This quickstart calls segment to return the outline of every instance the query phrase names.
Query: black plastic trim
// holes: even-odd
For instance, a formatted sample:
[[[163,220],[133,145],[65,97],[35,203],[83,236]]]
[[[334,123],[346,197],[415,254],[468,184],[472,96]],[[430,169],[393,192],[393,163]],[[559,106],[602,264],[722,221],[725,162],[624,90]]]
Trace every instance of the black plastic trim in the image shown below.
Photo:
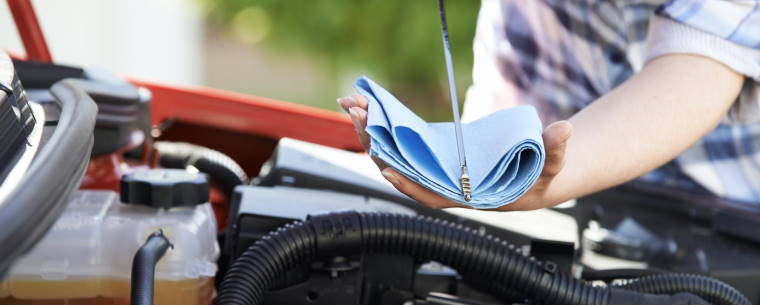
[[[21,80],[27,88],[41,88],[46,89],[61,80],[69,78],[83,78],[85,74],[84,70],[80,68],[50,63],[28,60],[21,60],[13,59],[13,65]]]
[[[61,108],[61,112],[57,127],[46,143],[38,152],[18,186],[12,191],[4,202],[0,202],[0,223],[4,227],[0,232],[0,277],[4,274],[18,257],[30,250],[59,217],[69,200],[71,195],[78,187],[87,167],[93,143],[93,132],[97,111],[97,107],[91,98],[70,80],[64,80],[55,84],[50,90]]]
[[[8,173],[16,162],[17,158],[22,155],[26,148],[27,140],[35,125],[36,121],[23,87],[20,82],[17,75],[14,74],[10,82],[10,87],[0,83],[0,90],[2,94],[0,101],[0,183],[2,183]]]

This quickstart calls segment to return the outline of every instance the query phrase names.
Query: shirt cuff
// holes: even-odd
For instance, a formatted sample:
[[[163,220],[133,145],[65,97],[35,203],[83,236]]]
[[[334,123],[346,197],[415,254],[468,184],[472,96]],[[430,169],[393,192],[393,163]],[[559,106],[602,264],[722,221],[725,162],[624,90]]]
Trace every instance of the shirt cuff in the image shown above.
[[[670,54],[694,54],[711,58],[727,66],[737,72],[754,79],[760,82],[760,50],[750,48],[735,43],[718,36],[700,30],[665,17],[655,15],[650,20],[649,31],[645,45],[647,62],[657,57]]]

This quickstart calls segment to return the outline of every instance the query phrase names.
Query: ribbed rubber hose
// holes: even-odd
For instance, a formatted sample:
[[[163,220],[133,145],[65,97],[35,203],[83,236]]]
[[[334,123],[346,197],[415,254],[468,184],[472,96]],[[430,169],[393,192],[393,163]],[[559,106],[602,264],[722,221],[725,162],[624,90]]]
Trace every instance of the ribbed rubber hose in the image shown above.
[[[587,281],[603,281],[609,283],[615,280],[633,279],[645,276],[668,273],[666,271],[654,269],[638,269],[632,268],[614,269],[592,270],[584,268],[581,278]]]
[[[151,234],[143,245],[136,253],[133,259],[131,281],[131,292],[130,305],[153,305],[154,277],[154,273],[156,264],[163,256],[171,244],[160,230]]]
[[[675,294],[681,292],[689,292],[700,297],[706,301],[714,305],[753,305],[749,300],[734,288],[727,284],[716,279],[700,275],[684,274],[659,274],[640,277],[615,286],[616,287],[633,291],[657,294]]]
[[[746,298],[734,290],[726,292],[720,285],[711,286],[693,285],[682,285],[675,289],[666,284],[685,280],[677,275],[665,280],[656,280],[656,287],[666,287],[661,291],[644,285],[654,282],[646,279],[640,282],[641,292],[630,290],[640,286],[606,287],[594,287],[583,281],[574,279],[515,250],[512,245],[491,236],[483,236],[472,230],[440,220],[427,217],[412,217],[404,215],[346,212],[315,216],[306,221],[289,224],[266,236],[245,251],[232,265],[222,283],[215,305],[262,305],[263,297],[278,276],[295,267],[313,261],[316,257],[327,258],[337,255],[355,255],[373,253],[410,256],[417,260],[433,260],[454,268],[466,277],[473,276],[500,284],[500,286],[485,286],[493,293],[505,299],[513,299],[516,292],[534,303],[548,305],[625,305],[638,304],[665,305],[690,293],[708,299],[716,294],[725,296],[713,305],[750,305]],[[675,295],[655,295],[650,293],[666,293]]]
[[[192,166],[196,168],[201,172],[208,174],[213,182],[217,183],[222,190],[228,195],[232,194],[235,186],[248,183],[248,178],[242,167],[235,162],[232,158],[216,150],[193,144],[181,142],[171,142],[161,141],[154,144],[158,150],[160,155],[159,163],[162,167],[183,169],[188,166]]]
[[[419,260],[434,260],[460,271],[465,277],[469,274],[499,282],[505,286],[524,293],[525,297],[542,304],[583,305],[606,305],[610,292],[604,288],[594,287],[542,266],[532,259],[514,250],[514,247],[496,238],[480,235],[475,231],[443,221],[424,217],[384,214],[360,214],[353,212],[344,212],[315,217],[302,223],[290,224],[270,234],[245,251],[232,265],[220,288],[215,304],[240,304],[251,305],[262,304],[263,296],[277,276],[304,262],[310,262],[316,258],[318,253],[327,257],[334,254],[350,255],[365,253],[379,253],[397,255],[408,255]]]

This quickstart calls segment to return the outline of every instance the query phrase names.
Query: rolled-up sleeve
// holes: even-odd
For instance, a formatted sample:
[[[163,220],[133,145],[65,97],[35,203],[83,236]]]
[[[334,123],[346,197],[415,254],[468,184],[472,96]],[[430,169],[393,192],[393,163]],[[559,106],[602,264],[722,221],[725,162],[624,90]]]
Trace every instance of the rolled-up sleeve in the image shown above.
[[[518,101],[518,90],[510,80],[499,69],[502,59],[498,58],[511,47],[504,42],[505,32],[502,3],[498,0],[483,0],[481,4],[473,47],[474,57],[472,75],[473,84],[467,90],[462,119],[463,122],[471,122],[487,115],[497,110],[517,105]]]
[[[650,22],[649,33],[646,43],[647,55],[647,61],[662,55],[681,53],[701,55],[718,61],[738,72],[760,82],[760,0],[671,0],[658,8]]]

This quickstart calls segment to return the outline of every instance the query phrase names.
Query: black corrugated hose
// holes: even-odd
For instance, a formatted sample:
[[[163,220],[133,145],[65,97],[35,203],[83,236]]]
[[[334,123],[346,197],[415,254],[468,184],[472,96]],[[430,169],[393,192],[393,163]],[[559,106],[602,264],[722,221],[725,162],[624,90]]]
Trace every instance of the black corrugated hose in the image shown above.
[[[615,287],[595,287],[581,280],[575,279],[520,253],[507,243],[491,236],[483,236],[470,229],[428,217],[412,217],[403,215],[347,212],[315,216],[306,221],[289,224],[268,235],[245,251],[233,264],[222,283],[215,305],[253,305],[262,304],[263,296],[278,276],[298,265],[310,262],[319,257],[326,258],[336,255],[355,255],[373,253],[410,256],[418,260],[434,260],[458,270],[466,278],[470,275],[502,284],[490,291],[504,298],[512,298],[511,293],[517,292],[534,303],[548,305],[599,305],[670,304],[675,301],[685,304],[705,304],[702,300],[687,293],[713,300],[713,305],[752,305],[749,301],[734,290],[717,294],[719,298],[711,298],[715,293],[699,289],[689,290],[690,285],[683,285],[682,293],[671,295],[656,295],[646,285],[637,291]],[[691,278],[675,276],[671,279],[661,279],[661,286],[669,287],[667,283],[672,280],[691,281]]]
[[[581,278],[588,281],[603,281],[607,283],[617,280],[623,280],[639,278],[645,276],[668,273],[667,271],[652,268],[646,269],[625,268],[619,269],[610,269],[596,270],[584,268]]]
[[[153,305],[154,276],[155,267],[158,262],[172,245],[168,239],[164,236],[162,231],[159,230],[151,234],[143,245],[136,253],[133,259],[131,281],[131,296],[130,301],[131,305]]]
[[[217,183],[222,190],[228,195],[232,194],[235,186],[248,183],[248,177],[242,168],[230,157],[216,150],[193,144],[181,142],[173,142],[162,141],[154,143],[155,147],[159,150],[160,158],[159,162],[162,167],[183,169],[188,166],[192,166],[196,168],[201,172],[208,174],[213,182]]]
[[[730,285],[706,276],[687,274],[670,274],[665,274],[649,275],[630,280],[624,283],[614,286],[633,291],[644,292],[656,294],[675,294],[681,292],[690,292],[713,304],[750,304],[745,297]]]

